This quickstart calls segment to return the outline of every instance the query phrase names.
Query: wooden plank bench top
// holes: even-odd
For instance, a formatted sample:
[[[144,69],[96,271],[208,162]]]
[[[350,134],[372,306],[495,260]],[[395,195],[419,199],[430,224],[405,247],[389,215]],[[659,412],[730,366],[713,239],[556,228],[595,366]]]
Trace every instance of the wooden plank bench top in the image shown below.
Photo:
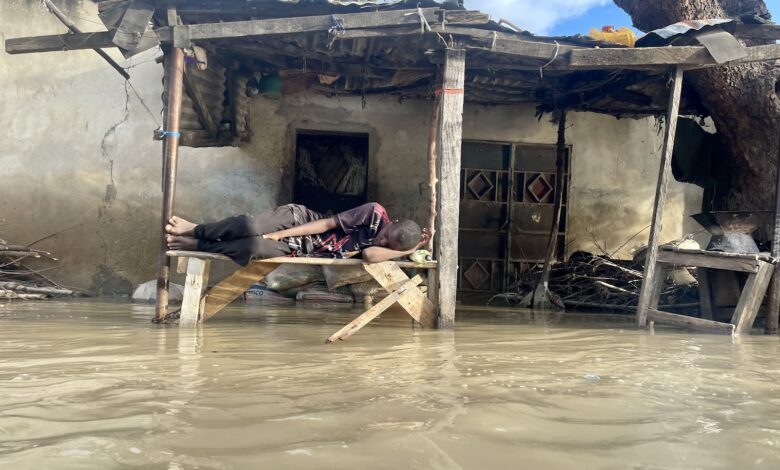
[[[759,260],[767,262],[772,262],[773,260],[770,253],[766,252],[756,253],[733,253],[729,252],[713,251],[701,249],[680,248],[671,246],[661,246],[660,251],[690,254],[704,254],[710,256],[721,258],[728,258],[752,260]]]
[[[420,263],[409,261],[389,261],[378,263],[367,263],[360,259],[353,258],[347,259],[304,257],[280,257],[256,260],[244,267],[240,267],[229,276],[203,294],[208,281],[210,264],[212,260],[231,261],[229,257],[219,254],[195,251],[169,250],[165,254],[179,259],[178,271],[182,273],[186,272],[185,289],[179,319],[179,326],[191,326],[209,319],[242,294],[255,283],[261,281],[272,271],[282,264],[333,266],[358,266],[367,272],[388,293],[388,297],[366,311],[328,339],[328,343],[347,339],[393,304],[397,303],[419,324],[425,328],[434,328],[437,320],[437,308],[418,287],[423,281],[421,274],[410,279],[401,268],[428,269],[436,269],[438,265],[435,261]]]
[[[661,263],[685,266],[691,266],[714,269],[727,270],[756,273],[762,263],[767,263],[774,264],[775,260],[768,253],[742,254],[690,249],[682,249],[671,247],[660,247],[657,260]]]
[[[319,265],[354,266],[368,264],[364,260],[356,258],[341,259],[335,258],[301,257],[277,257],[259,260],[255,260],[251,263],[272,264],[288,264]],[[169,257],[186,258],[233,261],[228,257],[220,254],[205,252],[177,250],[170,250],[166,252]],[[431,269],[436,269],[438,265],[436,261],[428,261],[424,263],[418,263],[411,261],[392,261],[398,266],[402,268]]]

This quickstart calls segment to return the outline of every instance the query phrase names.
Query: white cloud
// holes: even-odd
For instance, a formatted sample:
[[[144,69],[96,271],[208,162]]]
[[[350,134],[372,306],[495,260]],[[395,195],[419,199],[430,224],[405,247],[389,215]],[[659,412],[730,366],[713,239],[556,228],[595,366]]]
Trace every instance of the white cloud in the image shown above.
[[[553,27],[562,21],[582,15],[590,9],[597,6],[603,6],[612,0],[465,0],[465,6],[470,9],[476,9],[490,14],[496,21],[503,17],[518,26],[535,34],[548,34]]]

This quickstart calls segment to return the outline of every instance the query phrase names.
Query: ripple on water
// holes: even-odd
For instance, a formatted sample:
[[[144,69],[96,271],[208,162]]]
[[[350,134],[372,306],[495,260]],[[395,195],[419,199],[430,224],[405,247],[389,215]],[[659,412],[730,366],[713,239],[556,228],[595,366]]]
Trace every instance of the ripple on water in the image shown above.
[[[516,468],[520,461],[526,468],[779,468],[780,459],[779,339],[755,336],[738,340],[657,330],[653,336],[616,323],[578,325],[573,316],[543,319],[505,312],[492,321],[482,315],[460,318],[456,332],[411,331],[405,318],[388,316],[343,344],[325,346],[322,341],[356,313],[301,305],[263,310],[257,305],[234,306],[202,330],[187,331],[150,325],[153,307],[118,303],[62,302],[5,306],[0,315],[0,466],[4,468],[115,468],[127,466],[169,468],[290,468]]]

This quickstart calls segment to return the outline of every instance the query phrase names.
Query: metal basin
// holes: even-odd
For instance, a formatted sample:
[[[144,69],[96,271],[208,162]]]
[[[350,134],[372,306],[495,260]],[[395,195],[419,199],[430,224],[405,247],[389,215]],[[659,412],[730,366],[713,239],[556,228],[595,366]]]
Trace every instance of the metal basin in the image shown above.
[[[697,214],[690,216],[713,236],[706,250],[739,253],[756,253],[760,251],[751,235],[760,227],[769,222],[774,215],[774,211],[716,211]]]

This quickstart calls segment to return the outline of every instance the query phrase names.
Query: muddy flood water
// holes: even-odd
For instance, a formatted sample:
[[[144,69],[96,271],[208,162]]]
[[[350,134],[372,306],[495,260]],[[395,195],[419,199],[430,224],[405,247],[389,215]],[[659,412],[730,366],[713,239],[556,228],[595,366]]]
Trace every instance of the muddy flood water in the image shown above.
[[[637,331],[627,322],[509,312],[460,313],[456,332],[411,330],[409,321],[400,317],[381,319],[346,342],[328,346],[323,340],[357,313],[306,306],[288,307],[233,306],[197,331],[150,325],[153,306],[80,301],[5,305],[0,308],[0,469],[106,469],[113,468],[208,469],[253,468],[284,469],[780,469],[780,339],[758,335],[737,339],[656,329],[654,333]]]

